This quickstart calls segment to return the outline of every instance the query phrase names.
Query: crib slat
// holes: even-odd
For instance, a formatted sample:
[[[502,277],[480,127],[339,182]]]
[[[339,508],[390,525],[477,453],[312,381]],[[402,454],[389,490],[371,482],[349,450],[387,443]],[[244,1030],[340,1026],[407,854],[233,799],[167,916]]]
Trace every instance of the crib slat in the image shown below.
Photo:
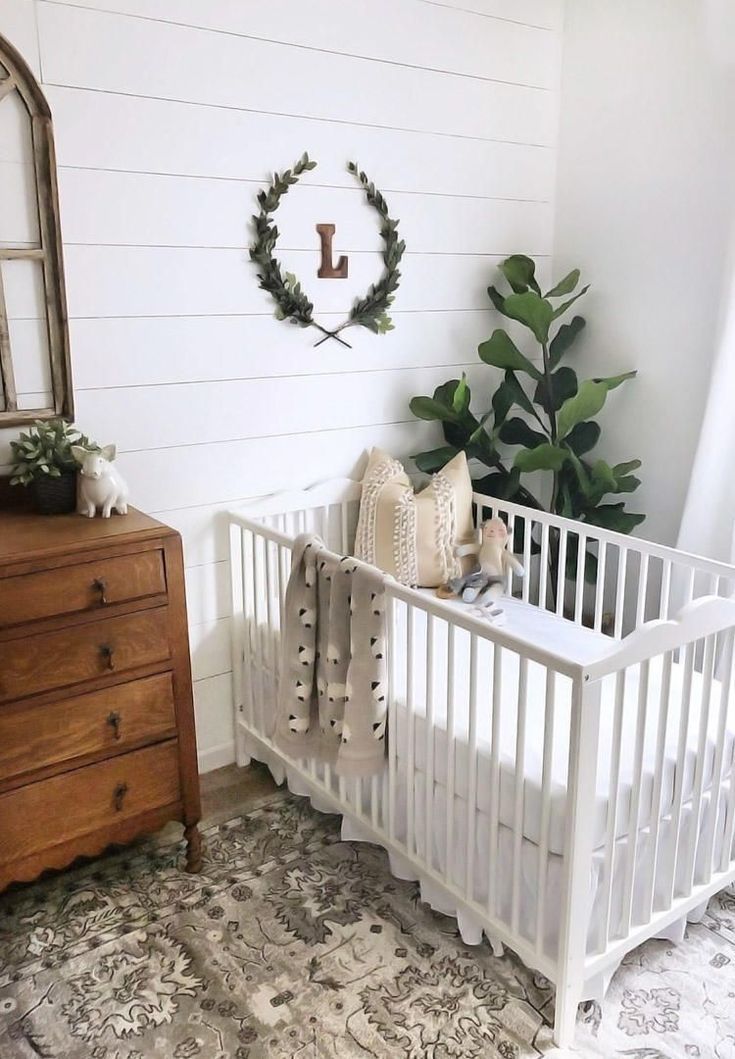
[[[614,875],[618,812],[622,736],[625,700],[625,689],[627,670],[623,669],[616,674],[615,681],[613,728],[612,744],[610,750],[610,774],[604,860],[604,878],[602,886],[602,908],[604,912],[604,927],[602,933],[602,948],[612,940],[612,901],[613,893],[612,884]]]
[[[452,868],[454,861],[453,833],[454,829],[455,760],[456,749],[455,732],[455,697],[454,693],[455,671],[455,626],[449,623],[447,645],[446,734],[446,804],[445,833],[445,871],[448,879],[452,880]]]
[[[688,603],[694,598],[694,594],[696,573],[696,570],[693,566],[688,568],[685,595],[685,602]]]
[[[596,583],[595,588],[595,603],[593,629],[597,632],[601,631],[604,606],[605,574],[606,570],[607,542],[601,539],[598,543]]]
[[[547,609],[547,595],[549,552],[549,527],[548,523],[542,523],[542,529],[539,574],[538,606],[543,609]]]
[[[665,753],[668,724],[673,657],[673,652],[666,652],[663,658],[656,742],[654,781],[651,808],[651,864],[646,886],[643,903],[644,921],[650,920],[653,914],[655,901],[655,889],[660,850],[660,829],[663,806],[663,785]]]
[[[260,565],[258,555],[258,541],[264,540],[253,535],[251,556],[252,566],[253,612],[253,664],[256,676],[256,690],[254,707],[254,724],[259,734],[264,734],[263,719],[264,686],[262,648],[262,603],[260,593]]]
[[[537,954],[543,954],[546,913],[549,845],[549,838],[551,814],[551,788],[554,736],[556,681],[556,675],[553,669],[546,668],[543,761],[542,770],[541,817],[537,866],[537,878],[538,882],[537,899],[536,934],[535,946]]]
[[[566,563],[568,530],[562,526],[559,531],[560,535],[557,570],[556,601],[556,614],[563,617],[566,589]]]
[[[706,875],[702,882],[708,883],[714,870],[713,859],[714,841],[718,823],[723,786],[723,773],[724,751],[733,675],[733,647],[735,632],[731,629],[726,632],[724,647],[722,654],[722,674],[715,755],[711,790],[718,793],[710,800],[708,816],[703,833],[703,854],[702,861]]]
[[[509,550],[513,551],[513,536],[515,525],[515,515],[511,513],[508,517]],[[511,597],[513,593],[513,572],[511,568],[509,568],[506,577],[506,594]]]
[[[647,717],[650,664],[647,659],[640,666],[633,778],[626,840],[624,888],[623,893],[623,935],[629,933],[632,920],[633,892],[636,870],[638,847],[640,816],[641,786]]]
[[[733,836],[735,832],[735,741],[730,755],[729,770],[730,776],[729,789],[725,813],[725,821],[723,841],[720,858],[720,870],[724,872],[730,863],[733,840]],[[728,687],[728,700],[731,694],[731,687]],[[731,672],[730,685],[732,681],[732,673]]]
[[[349,510],[347,502],[340,505],[340,532],[341,550],[343,554],[347,554],[349,550],[348,512]]]
[[[234,661],[243,671],[247,662],[247,679],[243,681],[243,687],[245,702],[245,711],[248,724],[254,728],[255,710],[254,669],[253,658],[253,605],[251,579],[249,573],[251,563],[247,553],[247,538],[252,539],[252,534],[241,528],[240,533],[240,558],[239,563],[242,588],[244,631],[244,641],[241,646],[243,651],[238,653]]]
[[[424,818],[424,854],[427,865],[432,868],[434,779],[434,702],[435,694],[434,681],[435,625],[436,619],[434,615],[427,614],[426,652],[426,692],[425,737],[425,795]]]
[[[648,553],[641,552],[639,573],[635,623],[638,628],[645,620],[645,616],[648,582],[649,558]]]
[[[524,576],[522,580],[522,598],[523,602],[528,602],[530,597],[531,563],[531,547],[533,527],[533,520],[528,517],[524,519],[524,537],[523,558]]]
[[[416,732],[415,717],[415,609],[409,604],[407,608],[407,662],[406,685],[407,735],[407,825],[406,845],[409,856],[413,856],[416,850],[415,833],[415,808],[416,788],[415,747]]]
[[[659,608],[659,617],[662,619],[667,619],[669,610],[671,581],[672,561],[667,559],[663,561],[661,586]]]
[[[628,549],[624,547],[620,547],[618,557],[617,581],[616,586],[614,614],[614,636],[618,639],[621,637],[624,617],[626,577],[627,569]]]
[[[687,893],[693,888],[696,863],[696,855],[700,832],[701,814],[705,760],[711,702],[716,638],[714,634],[705,639],[702,675],[702,695],[700,705],[700,718],[695,769],[694,786],[691,804],[691,820],[690,839],[685,862],[685,876]],[[713,796],[717,789],[712,787]]]
[[[515,764],[515,777],[513,827],[512,892],[511,925],[514,933],[518,932],[520,912],[522,844],[523,838],[523,815],[525,768],[527,696],[528,674],[528,659],[520,655],[519,663]]]
[[[397,706],[397,690],[398,686],[397,673],[398,651],[394,648],[397,641],[397,602],[391,594],[386,591],[385,595],[386,645],[387,656],[386,663],[386,671],[388,675],[387,703],[388,711],[388,729],[387,733],[388,745],[387,818],[387,829],[390,840],[394,842],[396,837],[395,820],[395,810],[398,743]]]
[[[275,643],[274,598],[273,543],[264,539],[263,543],[265,575],[266,609],[266,661],[268,677],[268,683],[270,687],[269,694],[271,701],[275,701],[275,674],[276,670]]]
[[[581,624],[582,618],[585,581],[585,563],[587,543],[586,535],[582,534],[578,534],[578,548],[575,579],[575,595],[574,618],[575,623]]]
[[[695,650],[696,644],[690,643],[684,647],[684,669],[677,750],[677,756],[672,817],[672,827],[674,838],[674,861],[669,882],[666,905],[670,905],[673,901],[676,888],[676,878],[680,852],[683,787],[692,686]]]
[[[498,868],[497,859],[499,812],[499,756],[500,716],[502,697],[503,671],[503,648],[496,642],[493,653],[493,681],[490,773],[489,812],[489,829],[490,833],[488,855],[488,895],[487,904],[489,917],[493,917],[496,913],[497,895],[496,879]]]
[[[468,752],[469,757],[465,863],[466,868],[465,883],[465,895],[469,901],[473,899],[476,835],[477,823],[477,719],[478,705],[477,701],[478,663],[477,638],[475,634],[470,634],[469,713]]]

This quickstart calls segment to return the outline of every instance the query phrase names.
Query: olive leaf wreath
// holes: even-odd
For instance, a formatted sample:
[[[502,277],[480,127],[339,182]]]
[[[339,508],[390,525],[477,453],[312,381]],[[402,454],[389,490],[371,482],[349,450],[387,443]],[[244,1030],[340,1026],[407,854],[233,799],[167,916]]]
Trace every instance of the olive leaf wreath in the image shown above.
[[[276,304],[275,314],[278,319],[287,320],[302,327],[313,326],[323,333],[315,347],[332,338],[349,348],[349,344],[338,336],[340,332],[351,326],[360,325],[379,335],[394,329],[388,311],[400,281],[399,264],[405,250],[405,242],[398,238],[398,222],[389,216],[387,204],[382,194],[354,162],[348,162],[347,170],[356,177],[364,190],[367,201],[381,216],[380,233],[384,243],[383,255],[384,271],[379,281],[369,287],[367,294],[353,303],[347,320],[333,330],[326,329],[313,318],[313,305],[293,273],[283,271],[274,253],[279,233],[272,217],[282,198],[304,172],[315,169],[317,165],[305,152],[292,168],[275,174],[269,188],[258,192],[259,213],[253,217],[257,237],[249,251],[251,260],[259,267],[258,278],[260,287],[271,294]]]

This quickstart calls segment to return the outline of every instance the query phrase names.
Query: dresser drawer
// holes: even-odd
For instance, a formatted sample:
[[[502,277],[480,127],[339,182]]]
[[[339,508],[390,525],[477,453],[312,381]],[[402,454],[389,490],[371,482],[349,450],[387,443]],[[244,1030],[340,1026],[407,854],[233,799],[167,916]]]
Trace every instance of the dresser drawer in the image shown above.
[[[0,796],[0,862],[6,861],[11,850],[13,862],[43,850],[92,832],[110,827],[151,810],[177,803],[180,799],[178,752],[176,740],[136,751],[16,789]]]
[[[32,573],[0,578],[0,628],[40,619],[104,608],[112,604],[140,599],[166,592],[166,581],[162,551],[158,549],[133,554],[106,558]]]
[[[169,658],[168,607],[160,607],[122,616],[102,618],[58,631],[42,633],[0,643],[0,703],[54,689],[67,687],[89,680],[164,661]]]
[[[175,733],[175,712],[171,673],[164,673],[48,704],[0,709],[0,781],[52,765],[107,750],[116,752],[131,745],[154,741]]]

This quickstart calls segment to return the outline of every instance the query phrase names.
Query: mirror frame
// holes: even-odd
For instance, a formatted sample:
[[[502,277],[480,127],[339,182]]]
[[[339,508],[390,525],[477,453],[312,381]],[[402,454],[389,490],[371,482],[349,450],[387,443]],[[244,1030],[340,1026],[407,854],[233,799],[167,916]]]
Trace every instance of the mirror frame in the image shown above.
[[[38,409],[18,409],[8,320],[0,267],[0,383],[5,400],[0,412],[0,428],[60,417],[71,420],[74,412],[69,337],[56,171],[56,161],[51,113],[47,101],[27,63],[8,40],[0,35],[0,63],[8,73],[8,77],[0,81],[0,103],[14,91],[18,92],[29,116],[39,225],[40,245],[36,248],[0,246],[0,265],[7,260],[36,260],[42,263],[48,353],[52,388],[52,406]]]

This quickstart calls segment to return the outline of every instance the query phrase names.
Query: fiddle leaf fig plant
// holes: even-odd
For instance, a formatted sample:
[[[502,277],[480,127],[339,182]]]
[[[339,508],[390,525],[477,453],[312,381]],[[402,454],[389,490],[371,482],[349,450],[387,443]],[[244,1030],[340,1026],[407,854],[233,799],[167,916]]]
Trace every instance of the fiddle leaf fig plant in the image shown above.
[[[474,485],[481,492],[623,533],[630,533],[646,516],[628,511],[620,496],[634,492],[641,483],[634,473],[641,465],[636,459],[612,466],[591,454],[599,442],[601,430],[595,419],[612,391],[636,375],[635,370],[612,376],[580,380],[574,368],[561,363],[586,324],[581,315],[561,320],[590,287],[579,287],[580,271],[575,268],[543,294],[536,277],[535,261],[525,255],[510,256],[499,267],[510,290],[506,294],[493,285],[488,288],[489,299],[499,314],[525,327],[538,350],[532,357],[522,352],[506,329],[498,327],[477,349],[483,363],[503,372],[503,378],[490,397],[490,410],[479,417],[470,410],[472,396],[466,378],[451,380],[436,389],[432,397],[413,397],[409,407],[419,419],[440,421],[445,445],[413,457],[420,470],[434,473],[461,450],[486,469]],[[533,474],[534,493],[525,477]]]

